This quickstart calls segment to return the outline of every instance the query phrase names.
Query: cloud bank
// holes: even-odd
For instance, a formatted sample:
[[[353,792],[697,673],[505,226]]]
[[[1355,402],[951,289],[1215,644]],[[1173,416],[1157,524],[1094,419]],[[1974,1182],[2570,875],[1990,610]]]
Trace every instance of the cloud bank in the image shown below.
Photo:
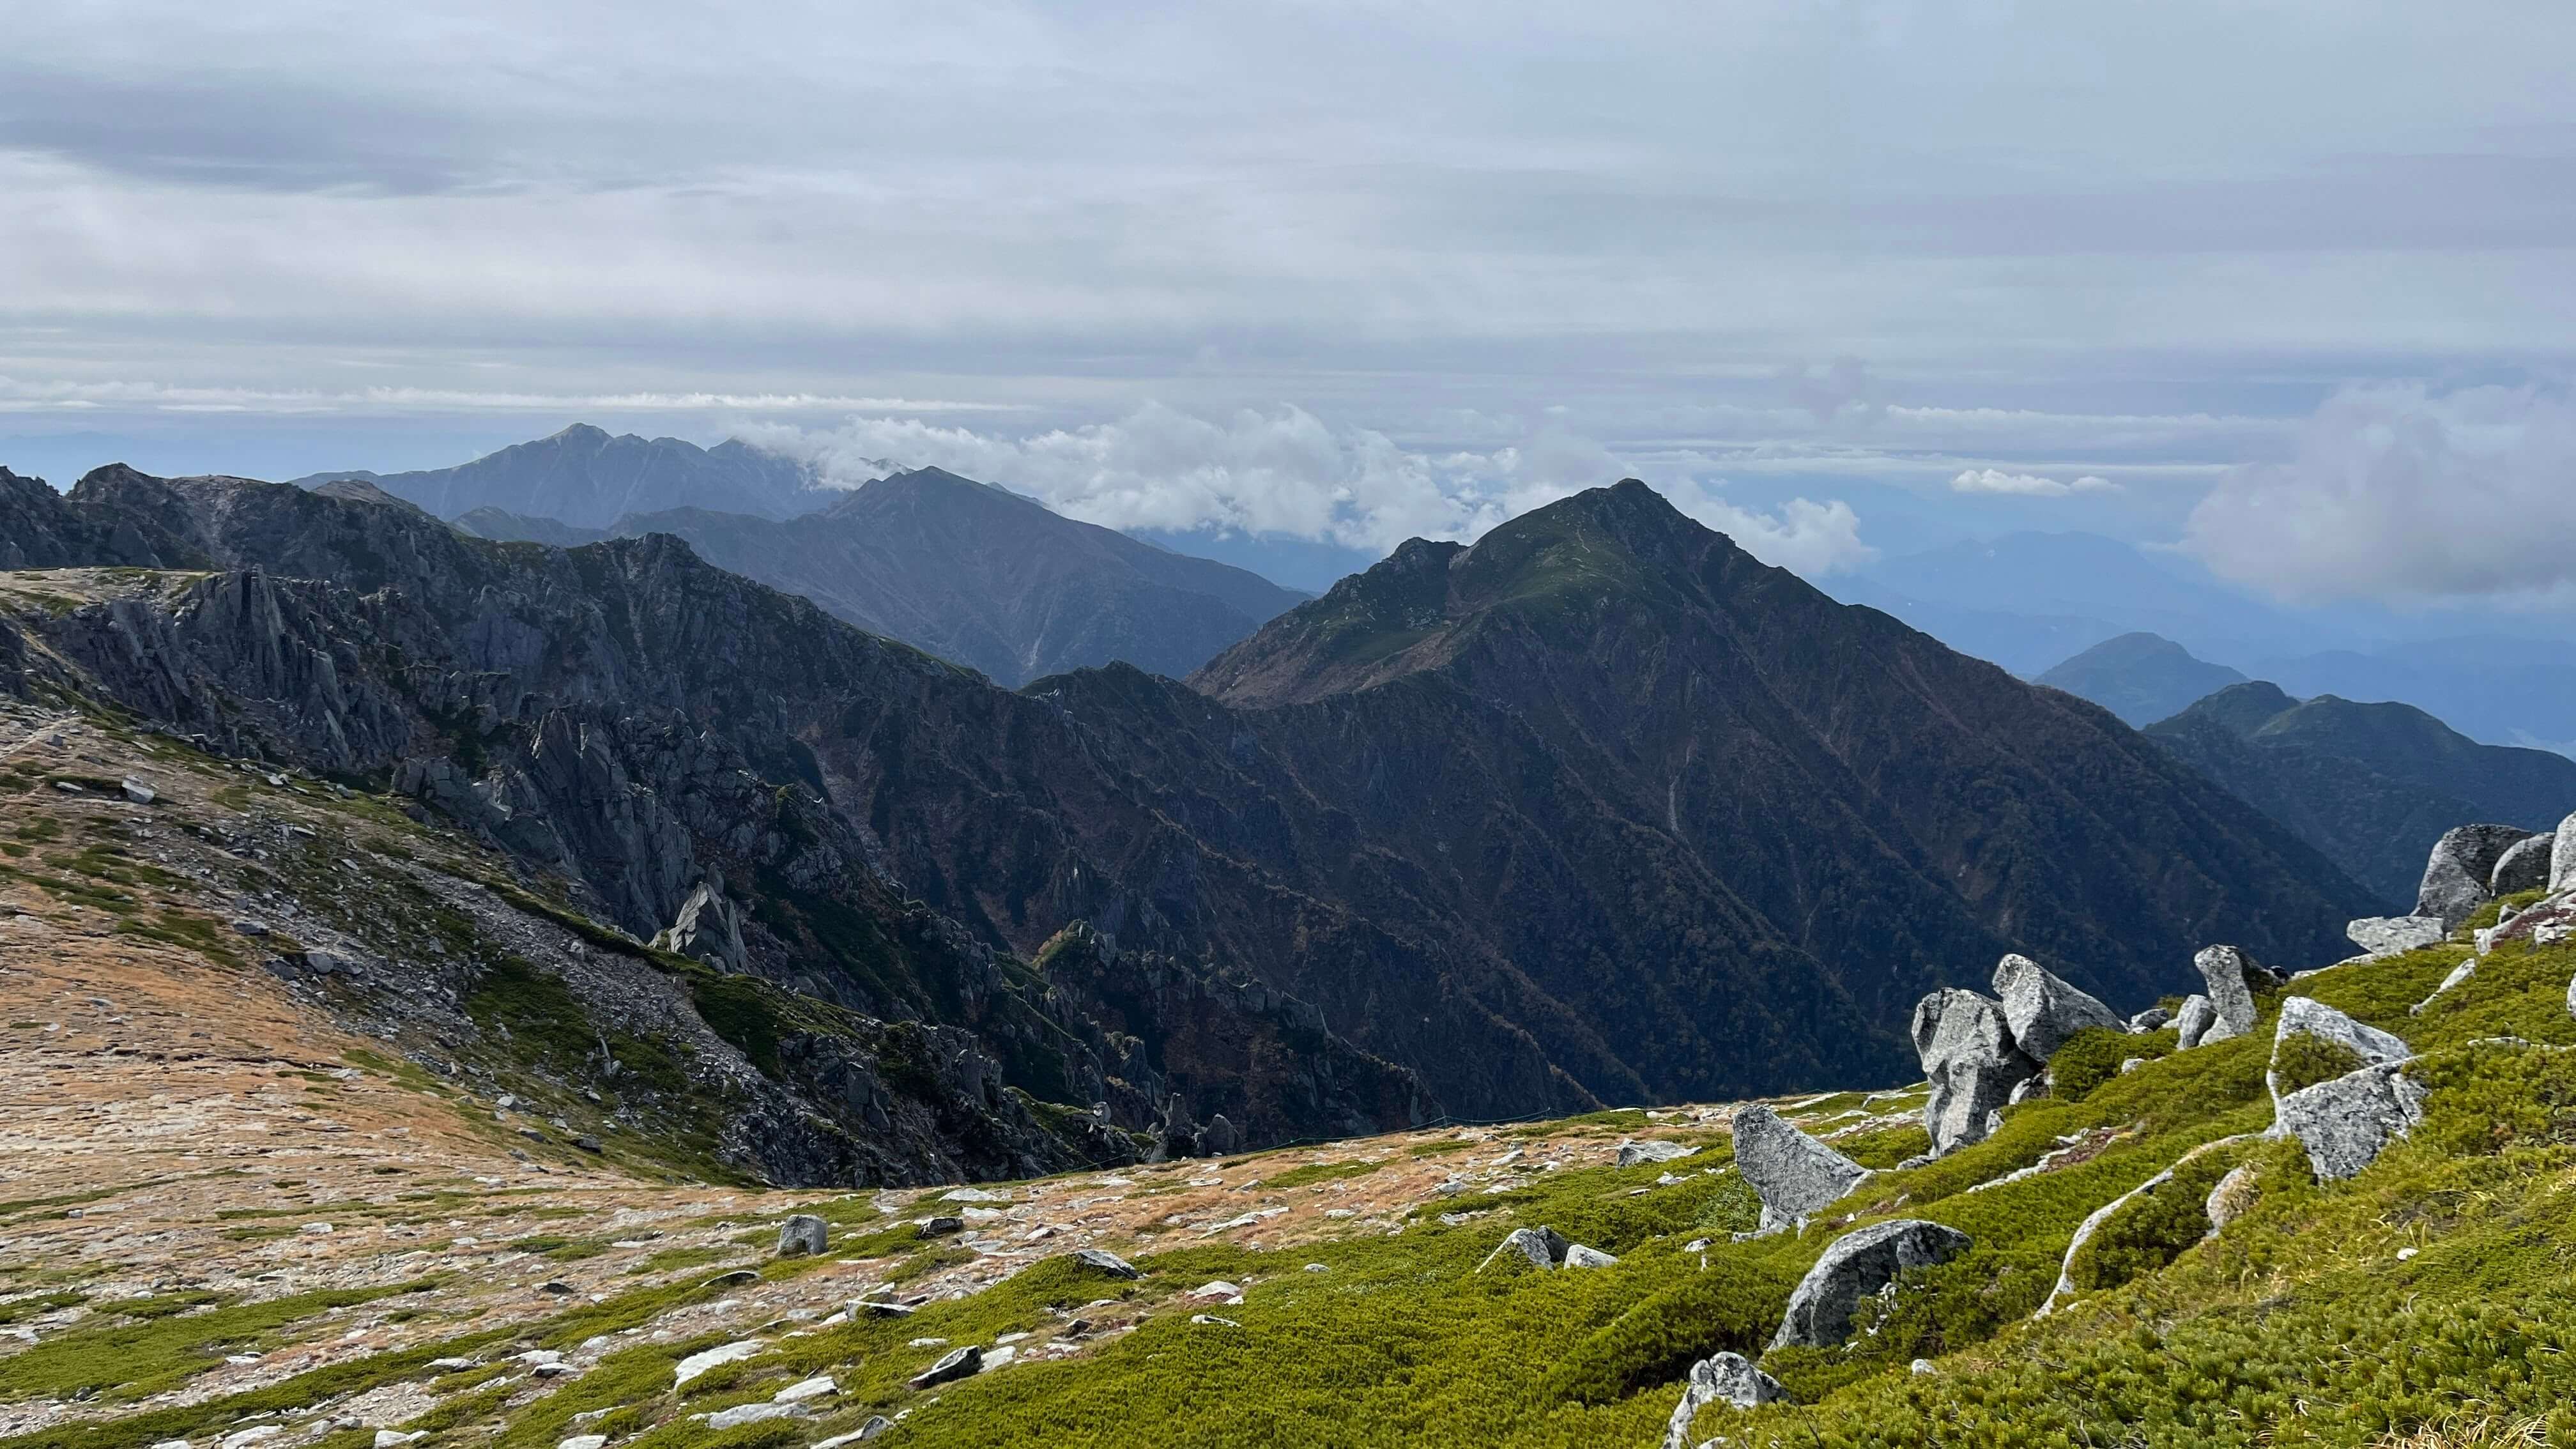
[[[2576,404],[2562,388],[2483,386],[2440,392],[2420,383],[2349,386],[2330,398],[2303,426],[2292,461],[2233,468],[2188,517],[2185,545],[2222,574],[2293,600],[2535,595],[2576,583]]]
[[[828,431],[760,423],[736,429],[746,442],[815,464],[827,481],[851,487],[882,474],[884,458],[906,466],[932,466],[1027,493],[1068,516],[1116,529],[1225,532],[1325,542],[1380,553],[1411,537],[1471,540],[1512,516],[1625,476],[1643,476],[1693,519],[1730,535],[1762,560],[1808,575],[1829,574],[1870,560],[1856,511],[1840,500],[1793,499],[1771,512],[1740,508],[1723,497],[1723,484],[1666,458],[1642,466],[1569,431],[1543,429],[1508,447],[1436,453],[1407,448],[1374,429],[1335,427],[1301,408],[1243,409],[1215,419],[1151,402],[1119,419],[1016,436],[909,417],[861,416]]]
[[[1950,488],[1956,493],[2048,497],[2061,497],[2076,493],[2114,490],[2119,486],[2100,476],[2084,475],[2067,482],[2027,473],[2012,473],[1990,467],[1963,471],[1951,479]]]

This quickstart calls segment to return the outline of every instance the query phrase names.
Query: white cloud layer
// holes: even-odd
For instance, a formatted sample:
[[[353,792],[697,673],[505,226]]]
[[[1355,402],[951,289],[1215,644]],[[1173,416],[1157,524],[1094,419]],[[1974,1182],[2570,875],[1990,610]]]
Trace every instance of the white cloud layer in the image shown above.
[[[2557,388],[2483,386],[2440,392],[2420,383],[2348,386],[2323,405],[2302,429],[2292,461],[2234,468],[2190,514],[2186,546],[2223,575],[2296,599],[2538,595],[2576,583],[2576,401]]]
[[[2114,490],[2118,485],[2101,476],[2087,475],[2064,481],[2027,473],[2015,473],[1989,467],[1962,471],[1952,478],[1950,488],[1956,493],[2045,497],[2061,497],[2076,493]]]
[[[1644,476],[1686,514],[1732,537],[1762,560],[1812,576],[1855,567],[1875,555],[1860,538],[1858,514],[1841,500],[1791,499],[1773,513],[1738,507],[1722,496],[1722,485],[1667,457],[1640,467],[1588,439],[1560,430],[1542,430],[1515,444],[1484,451],[1425,452],[1406,448],[1373,429],[1334,427],[1297,406],[1243,410],[1215,419],[1149,403],[1120,419],[1017,436],[902,417],[859,417],[829,431],[754,423],[736,434],[765,449],[814,462],[828,480],[850,487],[882,474],[884,458],[905,466],[934,466],[1029,494],[1073,518],[1120,529],[1211,530],[1319,541],[1381,553],[1410,537],[1471,540],[1511,516],[1624,476]]]

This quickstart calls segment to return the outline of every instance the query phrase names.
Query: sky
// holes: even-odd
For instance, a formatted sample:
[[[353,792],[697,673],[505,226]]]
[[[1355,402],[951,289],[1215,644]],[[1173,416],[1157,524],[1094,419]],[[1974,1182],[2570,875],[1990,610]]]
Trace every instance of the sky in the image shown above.
[[[258,476],[442,466],[576,422],[708,442],[736,435],[855,474],[867,458],[942,464],[1116,527],[1362,560],[1413,534],[1466,538],[1526,507],[1632,473],[1769,560],[1821,579],[1941,543],[2017,530],[2091,530],[2155,547],[2291,603],[2564,608],[2576,576],[2576,9],[2559,0],[2095,0],[1731,0],[1727,5],[1462,3],[942,4],[165,4],[19,6],[0,57],[0,463],[64,483],[97,463]]]

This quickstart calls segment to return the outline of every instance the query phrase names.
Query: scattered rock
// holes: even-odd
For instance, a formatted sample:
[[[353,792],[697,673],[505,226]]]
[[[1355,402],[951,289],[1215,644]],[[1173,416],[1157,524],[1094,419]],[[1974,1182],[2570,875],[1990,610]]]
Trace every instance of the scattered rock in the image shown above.
[[[711,1289],[738,1286],[758,1281],[758,1271],[746,1268],[733,1270],[711,1277],[699,1286],[703,1289]]]
[[[2511,846],[2499,857],[2488,882],[2488,891],[2491,897],[2501,897],[2546,887],[2550,876],[2555,837],[2551,832],[2531,835]]]
[[[828,1226],[822,1217],[799,1213],[790,1217],[781,1225],[775,1251],[777,1257],[784,1258],[822,1255],[828,1246]]]
[[[2283,1047],[2293,1036],[2306,1035],[2348,1050],[2366,1064],[2379,1064],[2402,1060],[2411,1055],[2411,1049],[2401,1038],[2361,1023],[2346,1014],[2309,997],[2291,997],[2284,1000],[2276,1029],[2272,1068],[2267,1068],[2267,1084],[2277,1104],[2282,1094],[2277,1069]]]
[[[151,805],[157,797],[156,791],[144,782],[130,775],[121,781],[122,794],[128,802],[138,805]]]
[[[2437,917],[2409,915],[2400,917],[2361,918],[2347,923],[2347,937],[2369,957],[2376,959],[2398,955],[2438,943],[2447,937],[2450,929]]]
[[[404,1431],[386,1428],[377,1430],[373,1438],[374,1449],[398,1449],[426,1437],[427,1431]],[[599,1436],[599,1443],[604,1444],[606,1436]],[[591,1449],[598,1449],[595,1444]]]
[[[1744,1410],[1777,1400],[1784,1394],[1781,1385],[1738,1353],[1723,1352],[1694,1364],[1687,1378],[1685,1392],[1668,1423],[1662,1449],[1689,1449],[1691,1424],[1702,1409],[1721,1402]]]
[[[1914,1012],[1911,1034],[1932,1089],[1923,1108],[1925,1125],[1937,1156],[1986,1137],[1993,1112],[2006,1103],[2014,1086],[2038,1073],[2038,1065],[2015,1046],[2001,1005],[1970,990],[1946,989],[1924,997]]]
[[[856,1430],[819,1441],[810,1449],[842,1449],[842,1446],[875,1438],[892,1427],[892,1421],[881,1415],[873,1415]]]
[[[2410,1015],[2420,1016],[2442,995],[2470,979],[2473,975],[2480,959],[2476,956],[2471,956],[2460,963],[2422,1000],[2410,1007]]]
[[[2174,1021],[2174,1013],[2158,1005],[2147,1009],[2129,1018],[2126,1029],[2132,1034],[2145,1034],[2162,1028]]]
[[[983,1204],[1012,1202],[1011,1194],[969,1186],[952,1189],[941,1194],[938,1201]]]
[[[2215,1009],[2208,996],[2195,994],[2185,998],[2174,1020],[2178,1035],[2178,1049],[2189,1049],[2200,1045],[2207,1031],[2218,1020]]]
[[[2576,885],[2576,814],[2571,814],[2560,823],[2554,832],[2548,888],[2553,894]]]
[[[1224,1280],[1214,1280],[1190,1291],[1185,1296],[1192,1299],[1207,1301],[1240,1302],[1244,1290],[1235,1283]]]
[[[2217,945],[2205,948],[2196,954],[2194,964],[2202,976],[2217,1020],[2198,1037],[2201,1045],[2246,1035],[2254,1029],[2258,1012],[2253,990],[2258,981],[2268,986],[2280,984],[2282,977],[2257,964],[2251,956],[2234,946]]]
[[[1085,1248],[1077,1250],[1069,1256],[1079,1265],[1120,1278],[1133,1280],[1142,1278],[1141,1272],[1118,1255],[1102,1249]]]
[[[805,1379],[777,1392],[773,1397],[773,1402],[785,1404],[801,1403],[838,1393],[836,1379],[829,1375],[820,1375]]]
[[[557,1449],[603,1449],[608,1441],[608,1435],[594,1433],[568,1437],[558,1442]],[[386,1449],[380,1434],[378,1449]]]
[[[1931,1360],[1923,1358],[1916,1358],[1909,1364],[1909,1374],[1923,1375],[1934,1374],[1937,1370],[1935,1365]]]
[[[2255,1168],[2249,1163],[2232,1168],[2213,1188],[2204,1203],[2204,1211],[2211,1225],[2207,1235],[2213,1237],[2253,1208],[2259,1196]]]
[[[917,1232],[920,1237],[927,1238],[956,1233],[964,1230],[965,1222],[961,1216],[932,1216],[917,1223]]]
[[[880,1317],[907,1317],[916,1311],[912,1305],[883,1299],[860,1298],[852,1301],[848,1307],[849,1317],[856,1318],[864,1314]]]
[[[1766,1105],[1754,1104],[1737,1109],[1731,1121],[1737,1167],[1762,1200],[1761,1230],[1779,1227],[1803,1228],[1806,1218],[1851,1192],[1871,1175],[1868,1170],[1784,1120]]]
[[[1955,1229],[1923,1220],[1894,1220],[1862,1228],[1835,1241],[1796,1286],[1771,1347],[1824,1346],[1839,1344],[1848,1334],[1854,1310],[1862,1296],[1878,1292],[1905,1270],[1943,1263],[1972,1246],[1972,1239]]]
[[[760,1351],[765,1345],[765,1340],[741,1340],[684,1357],[675,1367],[675,1388],[682,1386],[715,1367],[747,1358]]]
[[[2293,1092],[2277,1100],[2275,1134],[2297,1138],[2305,1148],[2313,1171],[2321,1181],[2349,1179],[2368,1166],[2390,1142],[2403,1138],[2422,1117],[2422,1102],[2428,1090],[2405,1075],[2405,1061],[2366,1066],[2348,1075]]]
[[[920,1390],[972,1376],[980,1371],[984,1353],[980,1346],[969,1345],[952,1350],[908,1382],[913,1389]]]
[[[806,1416],[807,1412],[802,1405],[771,1402],[756,1402],[735,1406],[710,1413],[704,1421],[709,1431],[721,1431],[774,1419]]]
[[[2103,1003],[2023,956],[2007,953],[1993,973],[1992,984],[2014,1043],[2025,1056],[2043,1064],[2067,1038],[2090,1026],[2123,1031],[2126,1024]]]
[[[2452,828],[2434,845],[2421,881],[2415,916],[2438,918],[2447,936],[2490,898],[2489,884],[2505,854],[2533,833],[2504,824],[2472,824]]]
[[[1561,1266],[1568,1269],[1614,1266],[1619,1260],[1614,1256],[1581,1244],[1572,1244],[1567,1249]]]
[[[1481,1273],[1498,1259],[1518,1258],[1540,1269],[1550,1269],[1563,1260],[1572,1244],[1551,1227],[1514,1229],[1479,1265],[1477,1272]]]
[[[1662,1139],[1621,1143],[1618,1149],[1615,1165],[1620,1168],[1675,1161],[1695,1155],[1701,1149]]]

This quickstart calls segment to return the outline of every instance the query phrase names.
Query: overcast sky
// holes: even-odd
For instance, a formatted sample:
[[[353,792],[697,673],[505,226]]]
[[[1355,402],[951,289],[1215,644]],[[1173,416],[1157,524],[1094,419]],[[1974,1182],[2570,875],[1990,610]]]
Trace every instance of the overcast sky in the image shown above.
[[[2293,597],[2442,598],[2564,590],[2576,565],[2576,7],[2559,0],[2166,0],[1608,4],[867,5],[112,3],[15,7],[0,58],[0,462],[62,481],[113,457],[165,472],[435,467],[578,420],[710,442],[736,432],[827,461],[945,462],[1120,527],[1245,529],[1374,552],[1413,532],[1466,536],[1529,504],[1634,471],[1766,556],[1821,576],[1881,553],[2010,528],[2088,528],[2188,549],[2222,572]]]

